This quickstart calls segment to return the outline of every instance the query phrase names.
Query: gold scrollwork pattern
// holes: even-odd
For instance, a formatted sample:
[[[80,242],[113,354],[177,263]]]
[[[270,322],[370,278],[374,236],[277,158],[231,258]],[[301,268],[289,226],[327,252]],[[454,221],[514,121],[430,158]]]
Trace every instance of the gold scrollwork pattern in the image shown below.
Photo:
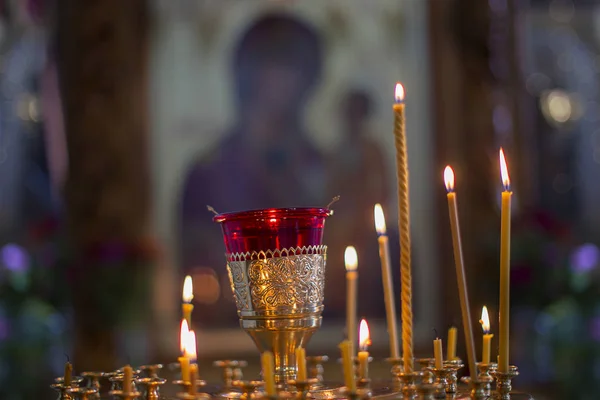
[[[324,298],[325,268],[325,248],[322,254],[304,254],[300,252],[296,255],[251,259],[243,261],[228,261],[228,271],[232,289],[239,312],[250,311],[261,312],[259,311],[275,310],[282,307],[288,309],[296,309],[300,312],[302,308],[322,306]]]

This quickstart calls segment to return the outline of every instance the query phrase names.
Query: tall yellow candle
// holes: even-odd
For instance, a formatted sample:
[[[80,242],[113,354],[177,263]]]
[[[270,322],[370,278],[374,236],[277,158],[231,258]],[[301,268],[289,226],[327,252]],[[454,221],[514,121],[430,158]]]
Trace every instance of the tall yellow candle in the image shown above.
[[[352,348],[351,344],[349,340],[345,340],[340,343],[339,347],[341,351],[343,368],[344,382],[347,389],[351,393],[356,393],[356,388],[355,373],[354,369]]]
[[[366,320],[362,319],[360,324],[359,337],[359,345],[360,351],[358,352],[359,372],[359,379],[368,379],[369,356],[368,347],[370,344],[370,334],[368,326]]]
[[[296,380],[300,382],[307,382],[307,375],[306,354],[306,350],[302,347],[298,347],[295,352],[297,365],[297,376]]]
[[[126,365],[123,370],[124,375],[122,387],[123,393],[127,394],[132,392],[132,386],[133,372],[131,366],[127,365]]]
[[[276,391],[274,371],[274,362],[273,353],[269,351],[264,351],[261,357],[262,370],[263,378],[265,386],[265,391],[268,396],[276,396],[277,392]]]
[[[178,359],[180,365],[181,373],[181,379],[185,382],[189,382],[190,378],[190,363],[189,359],[186,355],[186,348],[188,345],[189,328],[187,322],[184,318],[181,323],[180,334],[180,347],[181,355]]]
[[[456,357],[457,341],[457,328],[455,327],[451,327],[448,331],[447,355],[446,359],[450,361],[455,359]]]
[[[441,370],[443,367],[443,355],[442,340],[438,338],[436,338],[433,342],[434,354],[435,364],[435,368]]]
[[[185,276],[182,294],[182,309],[183,317],[187,322],[189,327],[191,327],[191,318],[192,312],[194,307],[192,303],[193,297],[193,284],[191,276]]]
[[[507,166],[503,150],[499,149],[501,176],[504,189],[502,193],[501,220],[500,266],[500,290],[499,313],[499,360],[498,371],[505,373],[509,372],[509,345],[510,323],[510,246],[511,224],[511,201],[510,180]]]
[[[398,196],[399,229],[401,254],[400,264],[401,274],[401,301],[402,343],[404,371],[411,374],[414,370],[413,341],[412,289],[411,250],[410,216],[409,197],[409,178],[405,121],[405,93],[402,84],[397,83],[395,89],[395,103],[393,107],[394,115],[394,130],[396,153]]]
[[[72,372],[73,368],[71,363],[70,362],[66,362],[65,366],[64,371],[63,383],[65,387],[67,387],[71,386],[72,382]]]
[[[357,326],[356,322],[357,314],[357,285],[358,275],[357,268],[358,262],[356,250],[353,246],[348,246],[345,251],[345,255],[346,281],[347,289],[346,293],[347,297],[346,302],[346,329],[347,337],[351,344],[351,352],[354,357],[356,345],[356,336]]]
[[[399,354],[396,317],[395,300],[394,292],[392,283],[393,283],[389,250],[389,241],[386,232],[386,225],[384,213],[380,204],[374,205],[374,213],[375,225],[378,236],[379,254],[382,272],[382,279],[386,312],[386,316],[389,339],[390,353],[390,358],[399,358]]]
[[[451,231],[458,288],[461,311],[466,344],[467,358],[472,381],[475,382],[477,377],[476,357],[475,346],[470,309],[467,284],[463,258],[456,195],[454,191],[454,173],[451,167],[447,166],[444,171],[444,178],[447,191],[447,196]]]
[[[490,323],[488,311],[485,305],[482,310],[482,314],[480,322],[482,326],[484,334],[483,335],[482,358],[482,364],[490,364],[491,360],[491,342],[494,334],[490,334]]]

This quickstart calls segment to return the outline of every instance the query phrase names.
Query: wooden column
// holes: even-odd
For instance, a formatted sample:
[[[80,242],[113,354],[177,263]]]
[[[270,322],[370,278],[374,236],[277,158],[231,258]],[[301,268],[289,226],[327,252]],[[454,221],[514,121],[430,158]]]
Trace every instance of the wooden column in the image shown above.
[[[116,314],[121,312],[117,302],[113,310],[105,310],[108,297],[127,300],[129,295],[109,286],[103,292],[101,278],[108,282],[120,279],[127,281],[133,278],[132,271],[152,257],[148,238],[149,190],[147,146],[146,85],[148,20],[146,0],[58,0],[57,54],[62,95],[69,162],[65,193],[67,217],[75,256],[72,268],[75,321],[75,362],[78,370],[110,370],[118,366],[115,341],[119,318],[102,318],[112,312]],[[150,270],[143,270],[142,275],[150,275]],[[107,268],[115,268],[112,273]]]

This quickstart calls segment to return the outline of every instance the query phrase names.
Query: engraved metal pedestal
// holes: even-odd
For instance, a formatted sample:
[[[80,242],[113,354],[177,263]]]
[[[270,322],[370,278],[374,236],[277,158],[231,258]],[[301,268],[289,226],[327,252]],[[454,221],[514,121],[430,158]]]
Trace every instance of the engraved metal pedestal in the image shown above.
[[[250,335],[261,353],[268,350],[274,353],[276,383],[280,383],[296,379],[296,371],[295,348],[305,347],[312,335],[321,326],[324,292],[326,246],[321,245],[263,252],[227,254],[227,265],[232,289],[236,302],[241,327]]]

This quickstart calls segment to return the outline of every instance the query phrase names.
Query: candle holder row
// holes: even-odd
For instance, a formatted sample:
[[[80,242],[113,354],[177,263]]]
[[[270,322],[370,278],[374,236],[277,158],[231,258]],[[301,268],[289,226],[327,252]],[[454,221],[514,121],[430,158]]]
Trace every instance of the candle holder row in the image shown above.
[[[356,387],[350,390],[347,386],[325,383],[323,379],[324,369],[322,365],[330,359],[326,356],[307,357],[309,377],[306,381],[289,380],[276,386],[276,395],[269,395],[264,390],[264,380],[244,380],[242,370],[248,364],[244,361],[226,360],[214,362],[214,366],[223,369],[223,379],[219,387],[210,390],[205,381],[192,376],[193,382],[177,379],[170,382],[158,376],[163,365],[147,365],[131,371],[131,382],[124,382],[127,378],[123,368],[112,372],[83,372],[80,377],[57,378],[51,387],[59,393],[58,400],[124,399],[129,400],[166,400],[170,398],[161,395],[160,390],[164,385],[173,385],[179,388],[178,393],[175,398],[185,400],[229,399],[233,400],[266,399],[376,399],[380,400],[395,399],[420,399],[424,400],[443,399],[468,399],[481,400],[494,398],[504,400],[532,399],[527,395],[512,393],[512,379],[518,375],[517,367],[511,367],[509,373],[499,373],[495,363],[487,364],[479,363],[477,378],[473,383],[469,377],[458,378],[459,372],[464,366],[460,359],[443,362],[442,368],[436,368],[434,358],[414,359],[419,370],[411,373],[404,373],[401,358],[394,358],[385,360],[391,365],[391,376],[373,381],[367,377],[356,377]],[[105,393],[101,393],[102,383],[109,383],[110,389]],[[170,364],[169,369],[179,369],[179,363]],[[358,363],[355,359],[356,371],[358,375]],[[496,384],[495,390],[491,390],[494,380]]]

